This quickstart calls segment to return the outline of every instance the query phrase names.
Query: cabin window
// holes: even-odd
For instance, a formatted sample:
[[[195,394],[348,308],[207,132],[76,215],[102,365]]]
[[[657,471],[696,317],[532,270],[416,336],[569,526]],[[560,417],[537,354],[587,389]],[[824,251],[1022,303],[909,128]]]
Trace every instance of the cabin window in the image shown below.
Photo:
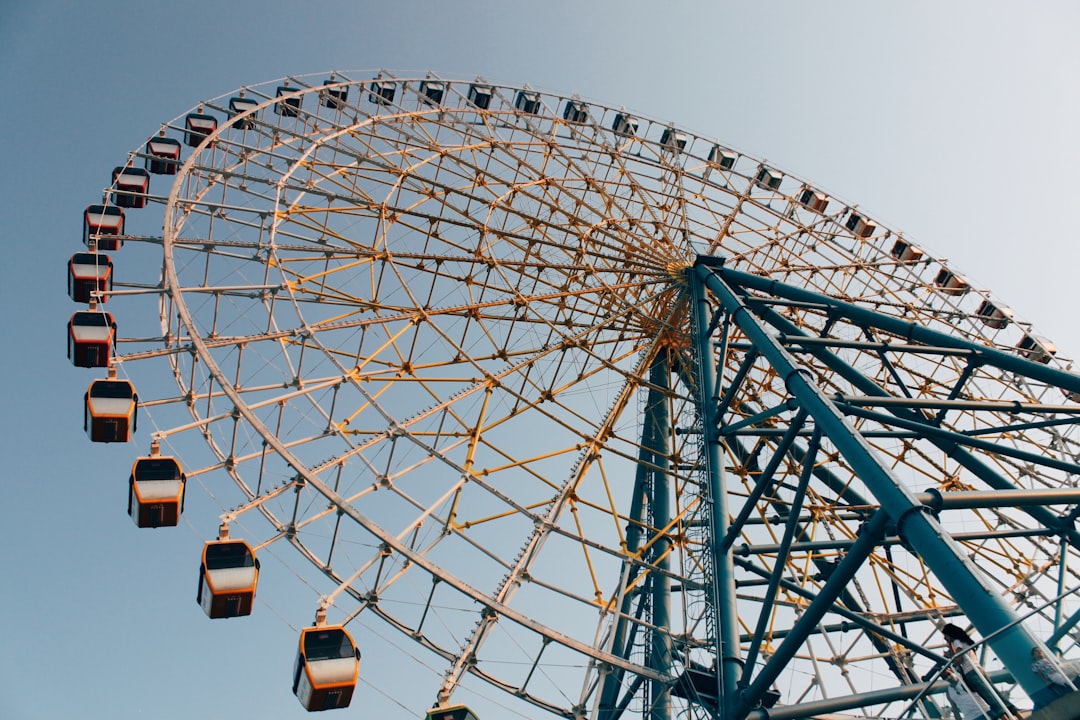
[[[305,655],[308,661],[344,658],[351,658],[355,656],[353,645],[346,633],[339,629],[329,629],[322,631],[309,631],[305,637]]]
[[[132,386],[128,382],[120,381],[98,381],[93,384],[90,391],[90,396],[94,398],[125,399],[131,399],[133,396]]]
[[[141,460],[136,467],[134,475],[136,481],[162,481],[175,480],[179,478],[181,474],[175,461],[171,460],[157,459]]]
[[[212,543],[206,550],[206,570],[216,570],[243,567],[252,567],[256,565],[253,555],[249,550],[246,544],[242,542]]]

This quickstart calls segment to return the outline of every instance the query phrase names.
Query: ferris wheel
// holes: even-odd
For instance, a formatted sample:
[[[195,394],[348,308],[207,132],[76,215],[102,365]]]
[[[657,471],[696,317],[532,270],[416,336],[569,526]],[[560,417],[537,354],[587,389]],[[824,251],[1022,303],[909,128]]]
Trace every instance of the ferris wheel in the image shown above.
[[[383,645],[408,658],[413,692],[400,703],[420,717],[466,720],[488,701],[507,717],[626,718],[946,717],[942,668],[959,662],[942,629],[959,628],[982,652],[980,674],[1005,713],[1049,702],[1046,685],[1030,669],[1032,647],[1064,666],[1076,653],[1077,622],[1080,381],[1054,347],[991,295],[867,213],[774,166],[700,135],[611,106],[488,81],[395,75],[290,77],[207,100],[161,128],[114,170],[107,192],[83,212],[84,244],[69,262],[69,296],[82,306],[69,323],[69,354],[74,365],[99,369],[85,396],[84,426],[92,441],[134,445],[127,510],[139,528],[194,523],[214,529],[199,560],[198,604],[211,619],[256,613],[266,584],[293,584],[311,595],[312,624],[299,637],[291,691],[309,711],[343,707],[388,672]],[[302,582],[265,566],[269,555],[302,558]]]

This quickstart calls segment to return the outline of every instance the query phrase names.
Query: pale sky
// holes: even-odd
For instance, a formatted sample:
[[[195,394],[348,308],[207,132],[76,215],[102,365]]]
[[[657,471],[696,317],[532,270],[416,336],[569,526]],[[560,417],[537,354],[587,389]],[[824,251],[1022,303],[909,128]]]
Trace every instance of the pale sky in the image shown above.
[[[7,540],[0,590],[5,635],[0,670],[0,716],[30,720],[62,718],[284,718],[304,715],[289,690],[296,629],[311,618],[264,606],[244,621],[209,622],[193,602],[201,538],[188,528],[137,532],[126,516],[126,480],[136,448],[92,445],[81,431],[82,395],[91,377],[65,358],[64,329],[73,307],[63,287],[66,259],[79,248],[82,209],[99,198],[111,170],[163,123],[210,97],[285,75],[350,70],[442,73],[532,86],[634,111],[717,139],[807,180],[912,239],[1000,299],[1070,358],[1080,355],[1080,333],[1073,311],[1080,232],[1068,213],[1080,187],[1071,163],[1080,159],[1080,7],[1071,2],[668,2],[555,0],[547,3],[332,0],[144,1],[6,0],[0,4],[0,187],[6,201],[0,219],[9,275],[1,285],[7,397],[0,443],[8,459],[0,516]],[[382,718],[407,720],[425,702],[361,684],[365,700]],[[298,574],[309,572],[298,557],[287,559]]]

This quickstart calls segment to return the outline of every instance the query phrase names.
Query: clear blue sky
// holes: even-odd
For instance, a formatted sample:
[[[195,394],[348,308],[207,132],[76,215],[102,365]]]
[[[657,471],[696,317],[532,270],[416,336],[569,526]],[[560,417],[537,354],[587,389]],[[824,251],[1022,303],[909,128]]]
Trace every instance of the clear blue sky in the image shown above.
[[[669,2],[557,0],[542,3],[333,0],[143,1],[1,0],[0,10],[0,233],[8,259],[2,284],[5,396],[0,446],[6,458],[0,518],[7,546],[1,560],[0,717],[30,720],[62,718],[285,718],[304,714],[288,690],[296,628],[311,617],[279,617],[264,607],[246,621],[209,622],[193,602],[200,539],[188,528],[138,533],[125,515],[125,484],[135,448],[91,446],[81,429],[81,399],[90,375],[69,365],[64,352],[65,324],[73,309],[64,289],[65,260],[78,248],[82,208],[98,198],[111,170],[160,125],[206,98],[282,75],[356,69],[440,72],[530,85],[627,108],[719,139],[814,183],[905,234],[999,297],[1070,357],[1080,354],[1080,329],[1074,320],[1080,230],[1070,215],[1080,191],[1080,83],[1080,6],[1072,2]],[[428,699],[390,699],[363,685],[361,701],[389,720],[408,720]]]

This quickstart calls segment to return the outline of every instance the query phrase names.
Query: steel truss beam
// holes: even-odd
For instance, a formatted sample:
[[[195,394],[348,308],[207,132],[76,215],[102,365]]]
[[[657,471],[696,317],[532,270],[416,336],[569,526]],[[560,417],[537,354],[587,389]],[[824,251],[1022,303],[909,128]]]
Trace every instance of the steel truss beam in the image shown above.
[[[874,551],[901,543],[919,556],[990,645],[1025,692],[1034,697],[1046,687],[1030,668],[1031,649],[1043,646],[970,559],[957,540],[991,537],[989,532],[956,538],[939,523],[936,513],[953,508],[1024,508],[1042,528],[997,531],[999,538],[1059,534],[1073,547],[1080,547],[1080,537],[1072,526],[1074,512],[1063,516],[1048,509],[1053,505],[1077,505],[1080,493],[1072,489],[1037,491],[1020,488],[974,453],[995,453],[1019,463],[1033,463],[1062,472],[1080,476],[1080,463],[1042,456],[974,437],[994,432],[962,433],[940,427],[947,413],[988,411],[1057,415],[1046,421],[998,425],[997,432],[1077,423],[1078,406],[958,399],[978,366],[990,365],[1072,393],[1080,393],[1080,377],[1005,352],[793,286],[725,267],[720,259],[704,257],[688,272],[699,361],[698,376],[710,498],[714,501],[727,495],[722,457],[733,452],[751,460],[756,451],[742,443],[771,432],[777,442],[746,503],[734,520],[725,512],[712,523],[720,663],[715,663],[717,702],[710,711],[723,718],[796,716],[801,710],[782,708],[766,712],[757,709],[794,654],[818,629],[827,612],[840,613],[869,628],[868,633],[919,651],[905,636],[859,617],[857,602],[846,588]],[[735,555],[775,554],[779,559],[794,548],[806,551],[829,548],[842,553],[815,594],[780,578],[781,559],[763,580],[768,586],[757,628],[750,628],[749,655],[739,658],[737,602],[721,569],[747,565]],[[989,492],[913,493],[865,438],[855,421],[868,418],[905,436],[927,440],[993,489]],[[868,502],[815,461],[819,436],[827,440],[871,494],[877,511],[867,515],[861,533],[851,540],[812,542],[802,536],[806,521],[799,511],[810,475],[816,476],[854,508]],[[748,547],[736,542],[755,504],[792,470],[780,468],[786,456],[799,461],[803,469],[794,493],[781,541],[769,547]],[[904,383],[889,357],[899,353],[951,357],[967,363],[945,398],[923,398]],[[759,668],[756,659],[765,634],[768,609],[779,587],[808,599],[794,627],[772,637],[782,640]],[[737,396],[755,364],[763,363],[784,382],[789,398],[760,408],[738,407]],[[901,396],[895,397],[835,353],[845,349],[876,354]],[[825,365],[864,395],[837,394],[819,385],[802,355]],[[821,337],[808,335],[781,311],[794,306],[829,316]],[[902,687],[881,693],[881,702],[917,696],[923,687],[906,669],[894,667]],[[863,330],[867,340],[838,339],[825,336],[838,321]],[[729,378],[716,377],[733,349],[742,352],[742,360]],[[852,706],[850,697],[815,704],[818,713]],[[877,331],[899,339],[896,343],[875,339]],[[743,340],[731,343],[728,329],[736,329]],[[937,715],[936,706],[923,704],[928,715]],[[730,422],[727,415],[737,407],[741,412]],[[809,446],[798,445],[799,437],[809,437]],[[869,430],[865,437],[883,435],[881,430]],[[958,611],[942,608],[941,618]]]

